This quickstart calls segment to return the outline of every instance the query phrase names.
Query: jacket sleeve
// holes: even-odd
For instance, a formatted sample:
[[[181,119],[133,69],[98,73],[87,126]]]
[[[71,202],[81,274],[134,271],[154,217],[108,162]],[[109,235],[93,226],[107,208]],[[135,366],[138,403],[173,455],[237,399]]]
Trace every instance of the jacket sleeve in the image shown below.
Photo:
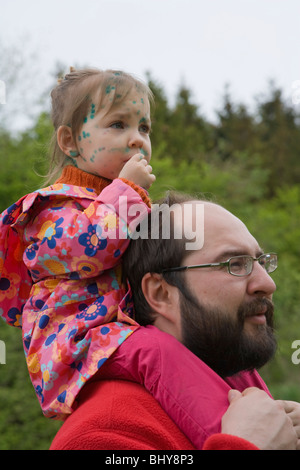
[[[103,265],[103,270],[111,269],[118,264],[130,241],[130,235],[142,218],[146,216],[150,209],[142,200],[139,194],[131,187],[121,180],[114,180],[97,198],[85,207],[82,201],[70,198],[63,201],[52,199],[43,204],[38,212],[32,211],[31,219],[26,225],[24,232],[24,241],[27,246],[23,259],[32,276],[35,281],[53,275],[58,276],[73,273],[72,262],[72,256],[81,257],[81,261],[92,258],[97,260],[99,266]],[[86,271],[76,273],[86,278]],[[82,270],[86,269],[86,265],[82,263]]]
[[[122,180],[114,180],[96,199],[80,196],[63,191],[43,191],[24,200],[21,213],[13,225],[13,231],[17,230],[25,247],[23,261],[33,280],[32,289],[21,316],[24,348],[29,373],[45,416],[63,418],[71,412],[75,400],[84,383],[95,374],[105,361],[138,325],[128,317],[128,324],[116,320],[118,305],[124,293],[120,277],[120,260],[130,241],[130,233],[150,209],[136,190]]]

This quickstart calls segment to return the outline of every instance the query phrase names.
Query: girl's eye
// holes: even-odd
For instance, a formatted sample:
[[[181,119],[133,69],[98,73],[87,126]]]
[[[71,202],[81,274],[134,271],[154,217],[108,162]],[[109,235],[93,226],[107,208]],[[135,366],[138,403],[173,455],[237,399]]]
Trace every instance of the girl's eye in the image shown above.
[[[122,121],[118,121],[113,123],[109,126],[115,129],[124,129],[124,127],[125,127],[123,122]]]
[[[146,134],[150,134],[151,130],[150,126],[145,124],[144,124],[140,126],[140,130],[141,132]]]

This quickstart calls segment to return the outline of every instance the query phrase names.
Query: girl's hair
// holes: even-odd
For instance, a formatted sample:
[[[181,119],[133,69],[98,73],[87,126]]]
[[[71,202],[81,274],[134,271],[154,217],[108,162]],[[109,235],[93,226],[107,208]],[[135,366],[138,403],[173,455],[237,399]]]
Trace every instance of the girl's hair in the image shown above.
[[[51,148],[49,170],[46,176],[48,183],[53,180],[61,172],[62,168],[71,162],[70,158],[62,152],[57,142],[57,131],[60,126],[65,125],[71,127],[74,143],[86,117],[91,112],[96,113],[105,106],[108,110],[115,106],[120,104],[134,87],[139,91],[145,93],[150,103],[153,103],[153,96],[151,91],[147,85],[132,75],[121,71],[115,70],[83,69],[78,71],[71,67],[70,73],[66,74],[64,78],[58,80],[58,85],[51,91],[52,107],[51,117],[54,128],[54,132],[51,143]]]

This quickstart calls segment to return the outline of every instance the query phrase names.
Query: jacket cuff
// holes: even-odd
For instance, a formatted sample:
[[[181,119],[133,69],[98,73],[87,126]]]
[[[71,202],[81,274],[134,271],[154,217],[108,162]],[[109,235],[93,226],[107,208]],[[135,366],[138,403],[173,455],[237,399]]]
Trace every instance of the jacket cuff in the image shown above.
[[[144,189],[132,182],[124,178],[118,178],[122,181],[128,185],[138,193],[143,201],[147,206],[151,208],[151,201],[148,195],[148,192]]]
[[[203,450],[259,450],[259,448],[250,442],[242,438],[233,435],[225,434],[219,433],[221,434],[215,434],[209,437],[204,444]]]

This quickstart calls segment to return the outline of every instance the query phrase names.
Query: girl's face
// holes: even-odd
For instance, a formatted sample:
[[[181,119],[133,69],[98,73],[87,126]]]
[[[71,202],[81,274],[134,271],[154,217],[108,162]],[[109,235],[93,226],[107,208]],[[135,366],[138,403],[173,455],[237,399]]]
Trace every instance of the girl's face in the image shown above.
[[[148,98],[146,94],[134,88],[119,105],[114,105],[108,112],[106,105],[95,114],[95,105],[92,103],[88,114],[76,140],[79,155],[76,159],[77,166],[81,169],[87,172],[110,179],[117,178],[125,163],[136,153],[142,153],[149,163],[151,156],[151,143],[149,134],[151,129],[150,112],[150,106]]]

